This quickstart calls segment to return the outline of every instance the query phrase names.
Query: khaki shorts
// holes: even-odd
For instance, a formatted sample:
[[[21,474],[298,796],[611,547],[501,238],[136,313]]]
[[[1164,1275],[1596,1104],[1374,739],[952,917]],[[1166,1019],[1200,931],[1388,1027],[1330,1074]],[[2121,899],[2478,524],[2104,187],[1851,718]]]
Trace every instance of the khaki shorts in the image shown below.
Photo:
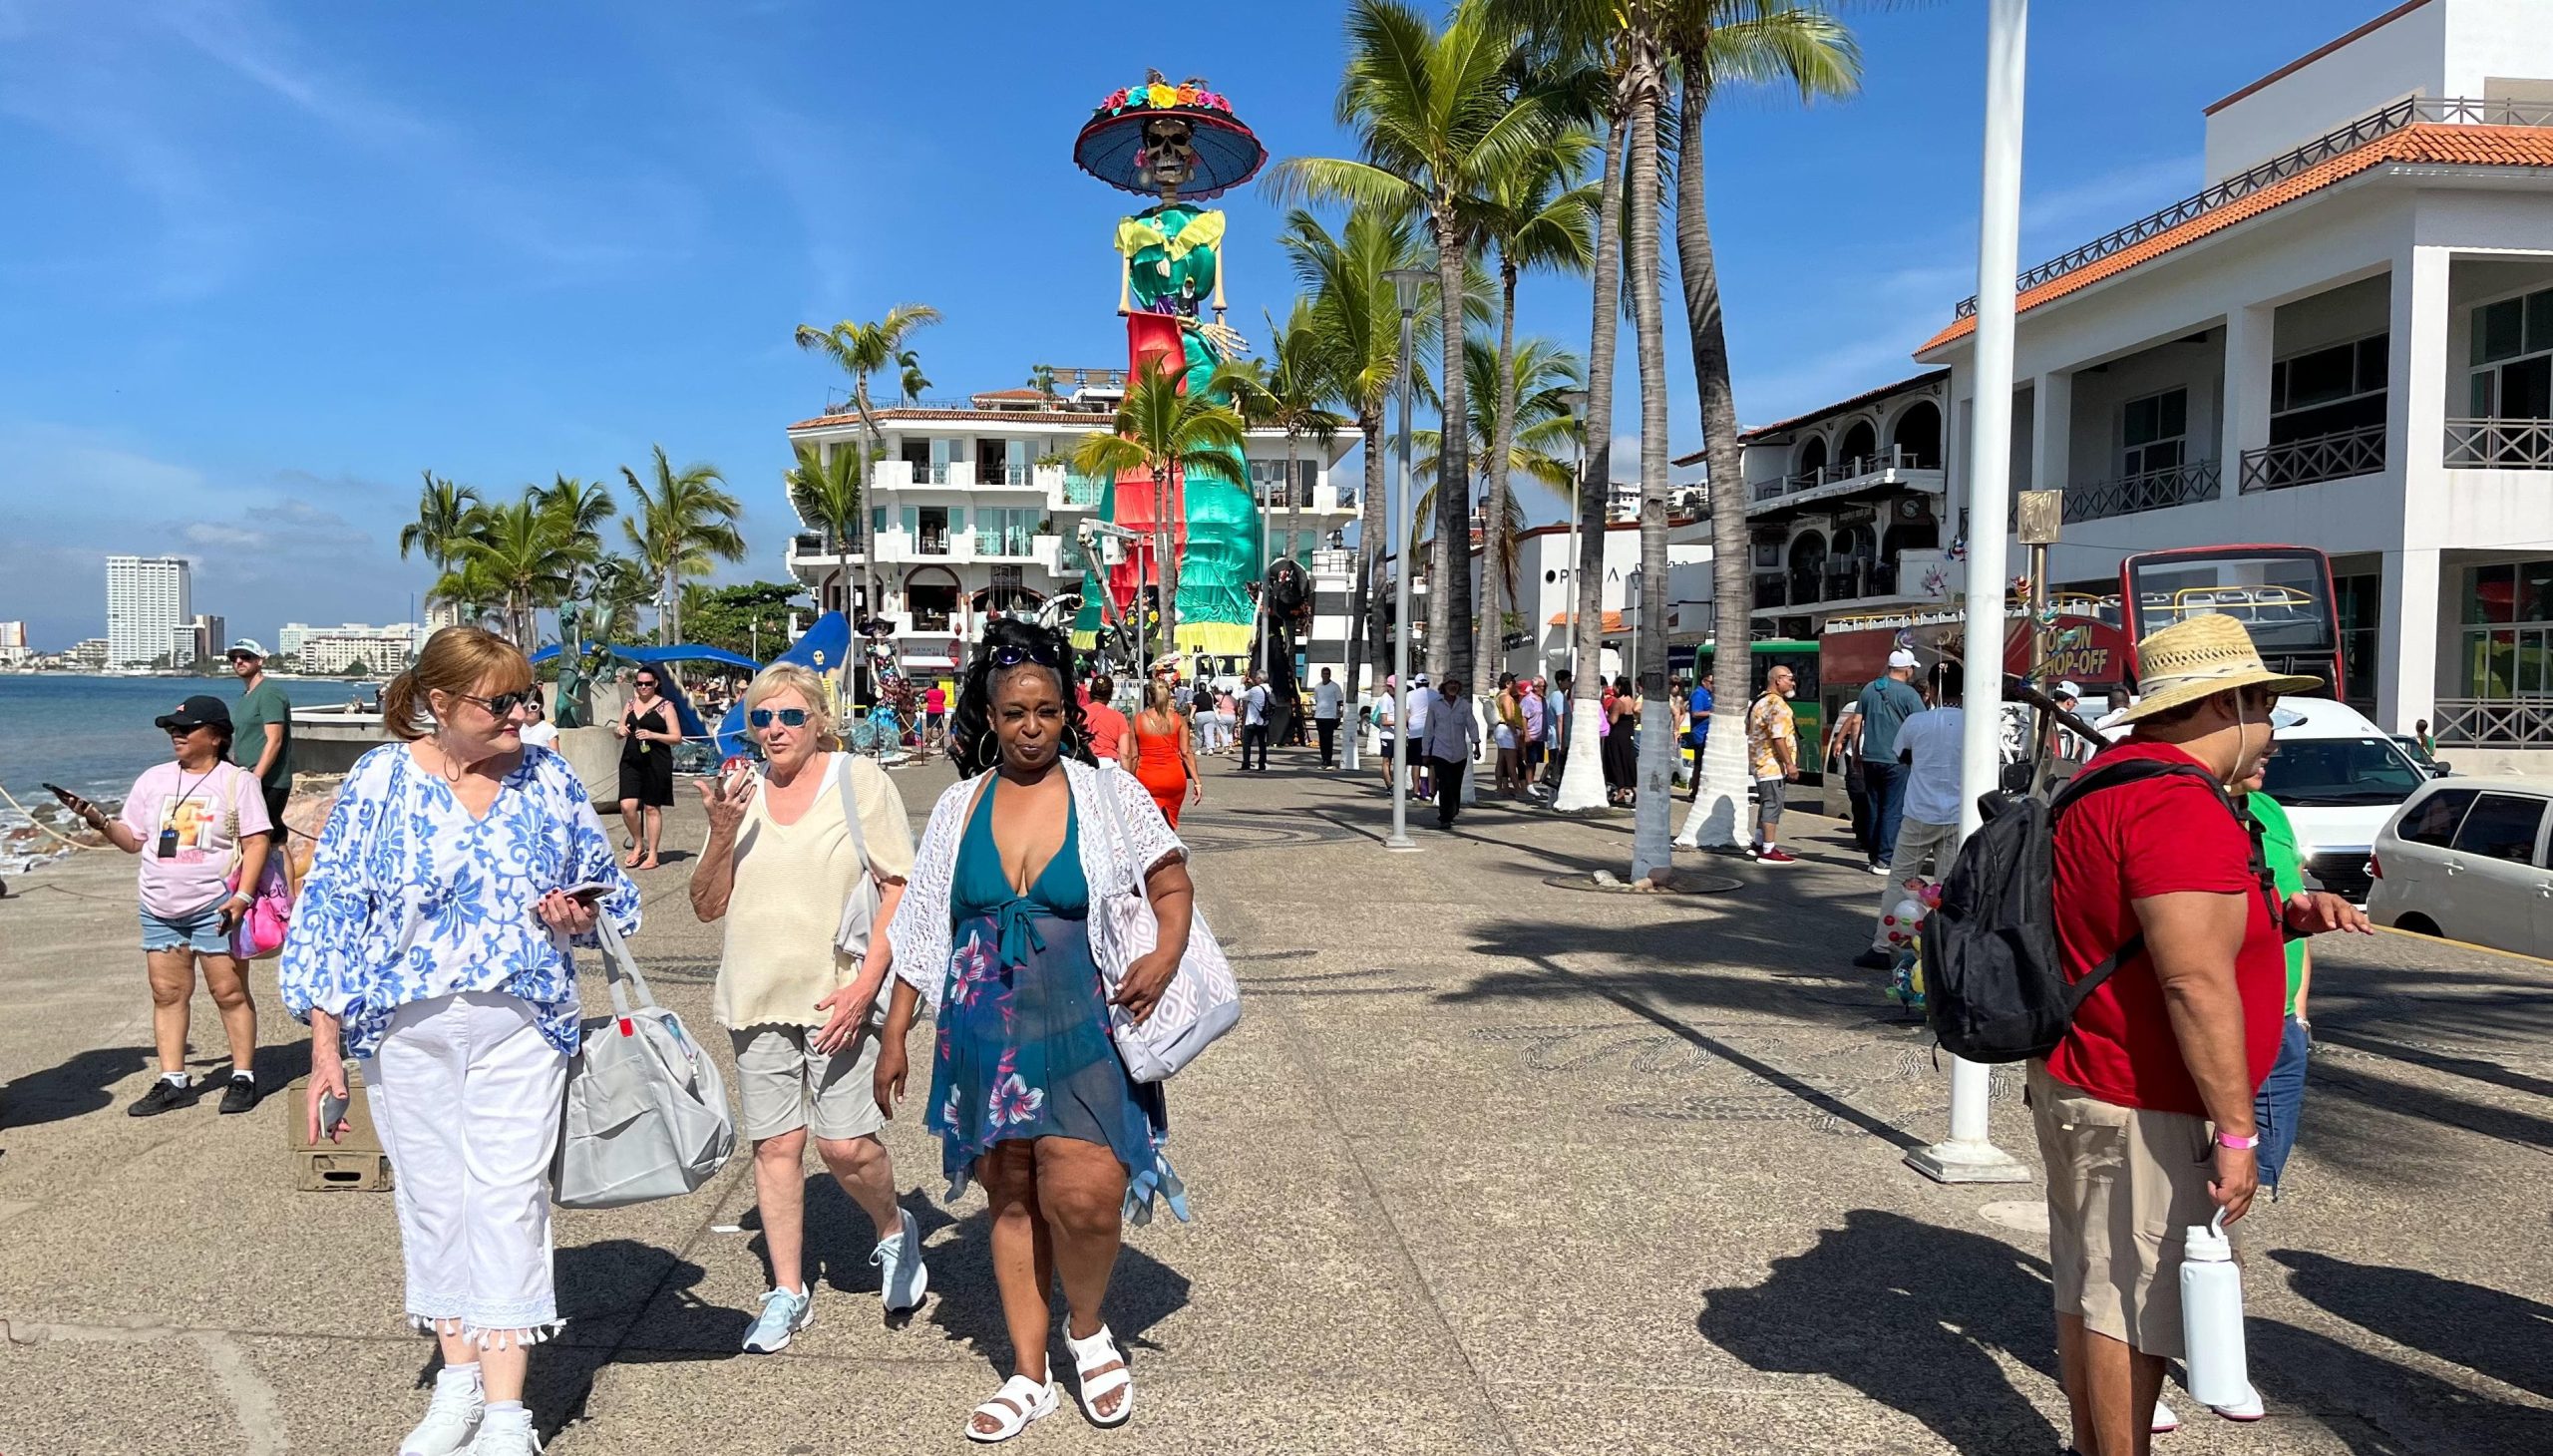
[[[864,1028],[850,1056],[817,1053],[808,1043],[820,1028],[811,1026],[763,1025],[731,1030],[736,1062],[740,1134],[756,1143],[808,1127],[820,1139],[847,1140],[878,1133],[887,1120],[875,1101],[874,1079],[879,1043],[876,1027]]]
[[[2027,1095],[2045,1171],[2054,1310],[2080,1316],[2087,1329],[2122,1341],[2145,1354],[2177,1358],[2185,1354],[2179,1277],[2185,1229],[2210,1222],[2217,1208],[2207,1189],[2214,1170],[2210,1124],[2202,1117],[2109,1104],[2052,1077],[2043,1060],[2031,1060],[2027,1074]]]

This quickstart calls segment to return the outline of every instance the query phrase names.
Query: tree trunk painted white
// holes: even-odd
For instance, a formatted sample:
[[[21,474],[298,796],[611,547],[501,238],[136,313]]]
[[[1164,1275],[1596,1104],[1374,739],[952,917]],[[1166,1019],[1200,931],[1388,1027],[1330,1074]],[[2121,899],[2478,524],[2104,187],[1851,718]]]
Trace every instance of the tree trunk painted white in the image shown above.
[[[1629,129],[1627,108],[1618,106],[1608,126],[1597,220],[1598,233],[1593,275],[1585,465],[1578,503],[1581,529],[1578,559],[1572,565],[1576,590],[1575,675],[1566,709],[1570,725],[1568,748],[1553,805],[1557,812],[1577,812],[1604,807],[1606,796],[1601,762],[1602,594],[1612,461],[1613,381],[1622,287],[1621,209],[1624,154]]]
[[[1554,797],[1554,810],[1561,812],[1580,812],[1606,807],[1607,797],[1601,760],[1603,708],[1597,698],[1574,696],[1569,700],[1570,725],[1561,783]]]

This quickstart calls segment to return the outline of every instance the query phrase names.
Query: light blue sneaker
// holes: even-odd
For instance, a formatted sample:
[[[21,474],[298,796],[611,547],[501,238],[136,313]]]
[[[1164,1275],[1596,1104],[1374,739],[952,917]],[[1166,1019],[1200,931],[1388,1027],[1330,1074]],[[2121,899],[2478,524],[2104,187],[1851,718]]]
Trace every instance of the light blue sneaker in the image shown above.
[[[760,1313],[744,1339],[743,1350],[750,1353],[774,1353],[784,1349],[791,1343],[795,1333],[810,1326],[813,1321],[812,1292],[774,1288],[762,1296]]]
[[[879,1241],[870,1260],[871,1266],[882,1268],[882,1294],[886,1309],[892,1313],[914,1309],[922,1303],[928,1284],[928,1272],[922,1257],[918,1230],[911,1211],[900,1211],[900,1233]]]

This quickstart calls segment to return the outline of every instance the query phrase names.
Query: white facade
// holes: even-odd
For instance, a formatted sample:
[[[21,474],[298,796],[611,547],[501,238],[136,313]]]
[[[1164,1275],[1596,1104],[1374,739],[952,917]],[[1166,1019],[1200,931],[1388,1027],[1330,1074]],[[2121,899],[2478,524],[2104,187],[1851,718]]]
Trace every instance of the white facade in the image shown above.
[[[1566,523],[1534,528],[1519,535],[1515,572],[1515,629],[1531,639],[1501,654],[1502,671],[1545,677],[1571,666],[1574,615],[1577,610],[1577,559],[1570,553],[1576,539]],[[1593,669],[1610,678],[1631,672],[1635,637],[1655,625],[1641,621],[1636,590],[1641,562],[1641,530],[1637,520],[1609,522],[1603,548],[1604,576],[1600,587],[1602,659]],[[1692,645],[1709,638],[1712,625],[1711,553],[1705,512],[1699,520],[1671,522],[1668,546],[1668,615],[1663,627],[1671,647]],[[1474,550],[1471,559],[1476,601],[1482,553]]]
[[[23,620],[0,621],[0,665],[18,665],[28,660],[31,655]]]
[[[359,662],[374,673],[388,675],[405,669],[432,629],[421,623],[400,623],[378,626],[351,623],[325,627],[289,622],[278,631],[277,651],[292,658],[295,672],[322,675],[342,673]]]
[[[1049,398],[1029,389],[976,395],[968,408],[875,408],[885,454],[872,465],[868,504],[881,596],[875,613],[895,625],[897,656],[907,669],[921,673],[953,670],[990,611],[1034,612],[1051,604],[1066,623],[1061,596],[1078,600],[1086,559],[1075,531],[1095,513],[1105,483],[1070,470],[1064,462],[1084,436],[1110,427],[1123,371],[1065,370],[1096,381]],[[1337,544],[1338,535],[1357,514],[1358,481],[1329,470],[1356,440],[1349,430],[1328,441],[1294,441],[1291,507],[1284,486],[1289,444],[1281,431],[1252,430],[1247,452],[1270,552],[1300,557]],[[845,609],[861,587],[861,552],[856,544],[826,543],[820,528],[803,522],[787,547],[786,567],[817,591],[821,610]],[[790,443],[831,452],[860,447],[864,430],[856,414],[831,414],[790,426]]]
[[[2462,770],[2488,770],[2503,752],[2553,749],[2553,23],[2530,0],[2422,0],[2219,104],[2209,119],[2209,175],[2253,171],[2145,225],[2025,275],[2016,330],[2012,489],[2063,489],[2067,521],[2049,572],[2058,587],[2113,588],[2122,555],[2165,546],[2233,543],[2310,545],[2333,556],[2351,696],[2394,732],[2427,719]],[[1916,356],[1949,369],[1950,519],[1964,519],[1968,421],[1974,411],[1973,336],[1961,320]],[[2349,128],[2264,170],[2261,155],[2328,121]]]
[[[183,558],[111,555],[106,558],[108,618],[109,665],[148,665],[172,652],[175,630],[191,623],[190,566]]]

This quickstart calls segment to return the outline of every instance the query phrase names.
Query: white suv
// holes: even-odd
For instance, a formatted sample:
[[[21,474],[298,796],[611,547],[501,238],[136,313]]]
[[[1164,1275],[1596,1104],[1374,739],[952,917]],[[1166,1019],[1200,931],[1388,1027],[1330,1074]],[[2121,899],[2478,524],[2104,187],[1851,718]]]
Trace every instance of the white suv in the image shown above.
[[[2540,956],[2553,949],[2553,787],[2540,780],[2455,777],[2432,780],[2420,787],[2375,837],[2371,859],[2373,882],[2367,909],[2377,923]]]

